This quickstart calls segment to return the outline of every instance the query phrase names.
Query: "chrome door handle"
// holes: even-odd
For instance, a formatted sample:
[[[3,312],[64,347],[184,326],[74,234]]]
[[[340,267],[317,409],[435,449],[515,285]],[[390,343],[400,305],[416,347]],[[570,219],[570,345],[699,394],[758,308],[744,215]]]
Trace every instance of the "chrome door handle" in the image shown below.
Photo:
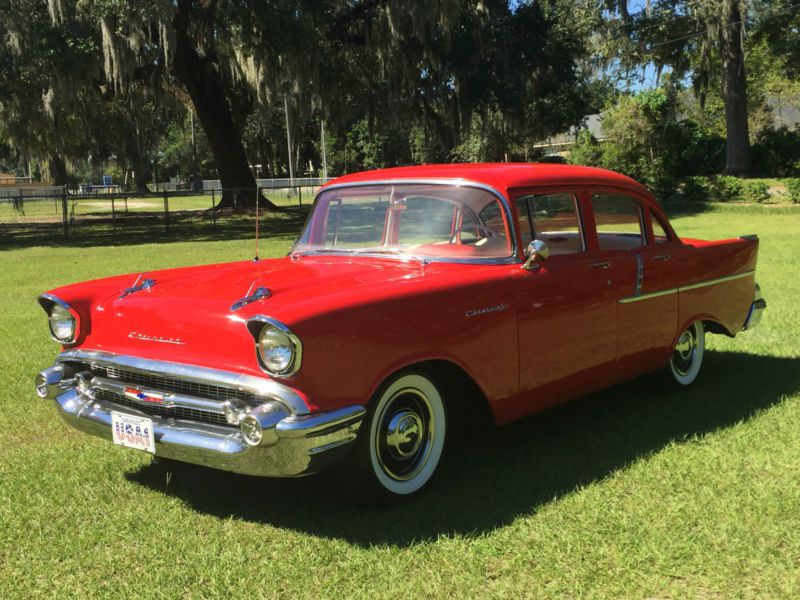
[[[609,269],[611,265],[610,264],[609,262],[597,262],[599,263],[594,263],[589,266],[592,268]]]
[[[653,256],[651,260],[669,261],[671,257],[669,254],[664,254],[662,255]]]

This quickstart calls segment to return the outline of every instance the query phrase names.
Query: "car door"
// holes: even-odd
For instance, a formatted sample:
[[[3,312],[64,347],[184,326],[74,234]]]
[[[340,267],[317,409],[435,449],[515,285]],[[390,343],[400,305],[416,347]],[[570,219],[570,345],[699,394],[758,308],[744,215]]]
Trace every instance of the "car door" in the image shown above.
[[[523,191],[511,196],[516,207],[518,224],[523,249],[535,238],[546,243],[549,250],[549,257],[532,270],[520,269],[516,276],[515,298],[517,311],[520,364],[520,389],[528,410],[572,397],[604,380],[613,369],[616,356],[616,298],[613,294],[615,269],[597,257],[588,247],[581,215],[581,194],[575,190],[549,192]]]
[[[665,361],[671,351],[678,324],[678,301],[675,267],[682,245],[665,226],[653,218],[645,203],[632,195],[618,192],[597,192],[592,194],[592,210],[595,220],[599,247],[627,253],[625,272],[618,293],[618,368],[625,373],[644,371]]]

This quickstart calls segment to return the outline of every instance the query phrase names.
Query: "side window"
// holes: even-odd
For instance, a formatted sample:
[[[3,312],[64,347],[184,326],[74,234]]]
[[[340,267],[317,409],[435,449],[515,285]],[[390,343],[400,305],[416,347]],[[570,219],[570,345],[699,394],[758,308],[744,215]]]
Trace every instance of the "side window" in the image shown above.
[[[434,198],[418,197],[409,197],[396,213],[401,214],[398,233],[400,243],[407,244],[449,242],[451,238],[456,210],[455,206],[451,203]]]
[[[584,246],[578,213],[576,196],[562,192],[561,194],[534,195],[528,195],[517,198],[515,202],[519,213],[519,227],[524,248],[534,239],[542,240],[548,245],[551,255],[577,253],[583,251]]]
[[[596,224],[599,247],[604,250],[621,250],[633,248],[643,245],[645,240],[641,207],[638,202],[626,196],[607,194],[594,194],[591,201]]]
[[[658,244],[662,244],[670,242],[666,229],[658,218],[650,213],[652,217],[652,226],[654,238],[654,243]]]

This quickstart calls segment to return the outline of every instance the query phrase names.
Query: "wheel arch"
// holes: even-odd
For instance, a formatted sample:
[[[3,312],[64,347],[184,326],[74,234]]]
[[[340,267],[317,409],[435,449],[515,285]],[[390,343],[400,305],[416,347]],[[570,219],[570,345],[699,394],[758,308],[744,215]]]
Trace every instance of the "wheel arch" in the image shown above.
[[[702,321],[706,333],[722,334],[731,337],[735,337],[735,332],[730,331],[719,319],[707,313],[702,313],[694,315],[689,318],[681,320],[679,328],[673,340],[673,346],[675,345],[683,332],[693,323],[697,321]]]
[[[440,390],[452,424],[451,431],[462,431],[489,424],[494,425],[495,419],[488,397],[474,378],[461,366],[450,360],[439,358],[411,362],[395,369],[384,377],[371,396],[369,402],[374,403],[387,383],[403,372],[418,371],[430,377]]]

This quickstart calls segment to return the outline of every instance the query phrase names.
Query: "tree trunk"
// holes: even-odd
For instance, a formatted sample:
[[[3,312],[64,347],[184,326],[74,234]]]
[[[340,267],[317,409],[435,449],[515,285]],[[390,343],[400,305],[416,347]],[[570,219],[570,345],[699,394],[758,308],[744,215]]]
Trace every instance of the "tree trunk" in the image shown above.
[[[738,0],[728,0],[727,18],[720,25],[720,42],[722,65],[723,98],[725,107],[726,127],[726,163],[725,172],[734,175],[747,174],[751,168],[748,123],[746,79],[744,55],[742,45],[742,21]]]
[[[201,58],[194,46],[188,32],[192,16],[193,0],[178,0],[175,16],[176,44],[173,67],[175,75],[184,85],[191,99],[212,151],[223,189],[223,194],[218,208],[231,207],[238,211],[255,205],[256,182],[250,168],[241,139],[241,132],[232,111],[225,92],[232,87],[226,84],[208,57]],[[282,210],[262,196],[264,207],[268,210]]]
[[[61,156],[55,153],[51,153],[49,163],[50,178],[51,178],[54,186],[65,186],[67,183],[67,175],[65,162]]]

